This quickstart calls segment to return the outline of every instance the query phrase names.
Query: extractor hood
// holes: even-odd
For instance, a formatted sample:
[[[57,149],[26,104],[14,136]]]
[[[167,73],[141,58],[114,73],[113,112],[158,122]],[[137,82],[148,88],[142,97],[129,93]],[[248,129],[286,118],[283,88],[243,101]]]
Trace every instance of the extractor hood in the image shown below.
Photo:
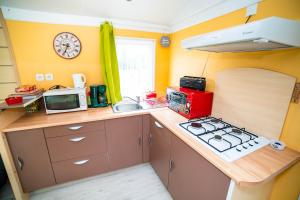
[[[186,39],[182,41],[182,47],[188,49],[195,49],[203,51],[216,52],[242,52],[257,51],[270,50],[290,48],[300,48],[300,22],[298,21],[286,19],[278,17],[270,17],[262,20],[257,21],[221,30],[212,32],[206,34],[200,35]]]

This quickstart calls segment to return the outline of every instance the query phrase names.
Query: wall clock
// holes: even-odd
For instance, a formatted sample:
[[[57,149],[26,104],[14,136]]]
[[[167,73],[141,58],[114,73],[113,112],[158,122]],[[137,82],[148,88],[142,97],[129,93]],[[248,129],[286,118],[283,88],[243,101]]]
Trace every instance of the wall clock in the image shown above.
[[[78,37],[72,33],[68,32],[62,32],[58,34],[57,34],[54,39],[53,44],[54,49],[57,54],[63,58],[68,59],[72,59],[76,57],[80,54],[81,50],[81,43]]]

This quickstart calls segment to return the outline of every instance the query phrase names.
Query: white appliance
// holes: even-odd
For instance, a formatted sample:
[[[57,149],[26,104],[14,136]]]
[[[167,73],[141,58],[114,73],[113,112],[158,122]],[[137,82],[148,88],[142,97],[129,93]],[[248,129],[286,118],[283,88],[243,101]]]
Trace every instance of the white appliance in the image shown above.
[[[179,124],[180,128],[184,130],[187,134],[192,136],[196,140],[200,143],[204,145],[215,153],[223,159],[228,162],[232,162],[257,150],[269,144],[269,140],[262,136],[258,136],[245,130],[246,129],[239,128],[223,121],[223,120],[212,117],[202,118],[193,120]]]
[[[278,17],[270,17],[264,19],[241,25],[192,37],[182,41],[182,47],[188,49],[195,49],[204,51],[217,52],[242,52],[255,51],[270,50],[300,47],[300,22],[298,21],[286,19]]]
[[[86,78],[84,74],[80,73],[76,74],[73,74],[72,76],[73,80],[74,88],[85,88],[86,80]]]
[[[44,93],[43,94],[44,102],[47,114],[61,113],[66,112],[71,112],[76,111],[87,110],[86,89],[84,88],[66,88],[62,89],[56,89],[50,90]]]

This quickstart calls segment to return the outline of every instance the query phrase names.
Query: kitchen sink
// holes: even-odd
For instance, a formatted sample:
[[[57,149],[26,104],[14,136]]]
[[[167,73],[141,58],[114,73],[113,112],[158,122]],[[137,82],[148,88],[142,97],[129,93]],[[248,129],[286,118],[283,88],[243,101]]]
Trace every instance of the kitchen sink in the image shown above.
[[[126,112],[135,111],[143,109],[143,107],[137,103],[126,103],[120,102],[122,103],[118,103],[112,106],[114,112]]]
[[[152,109],[156,108],[167,107],[167,104],[165,103],[159,103],[157,100],[153,99],[151,100],[151,104],[150,104],[143,100],[141,102],[139,98],[136,100],[130,97],[123,97],[123,100],[113,105],[112,106],[113,112],[118,113],[124,112],[128,112],[142,110]]]

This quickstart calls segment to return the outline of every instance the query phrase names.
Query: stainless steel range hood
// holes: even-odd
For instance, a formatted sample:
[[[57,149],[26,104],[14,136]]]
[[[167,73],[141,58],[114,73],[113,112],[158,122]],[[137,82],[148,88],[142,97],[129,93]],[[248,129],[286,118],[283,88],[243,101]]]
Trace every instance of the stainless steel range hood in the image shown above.
[[[265,19],[246,24],[241,25],[230,28],[225,29],[189,38],[182,41],[182,47],[188,49],[195,49],[204,51],[217,52],[244,52],[255,51],[272,50],[290,48],[300,48],[300,22],[292,20],[276,17],[270,17]]]

